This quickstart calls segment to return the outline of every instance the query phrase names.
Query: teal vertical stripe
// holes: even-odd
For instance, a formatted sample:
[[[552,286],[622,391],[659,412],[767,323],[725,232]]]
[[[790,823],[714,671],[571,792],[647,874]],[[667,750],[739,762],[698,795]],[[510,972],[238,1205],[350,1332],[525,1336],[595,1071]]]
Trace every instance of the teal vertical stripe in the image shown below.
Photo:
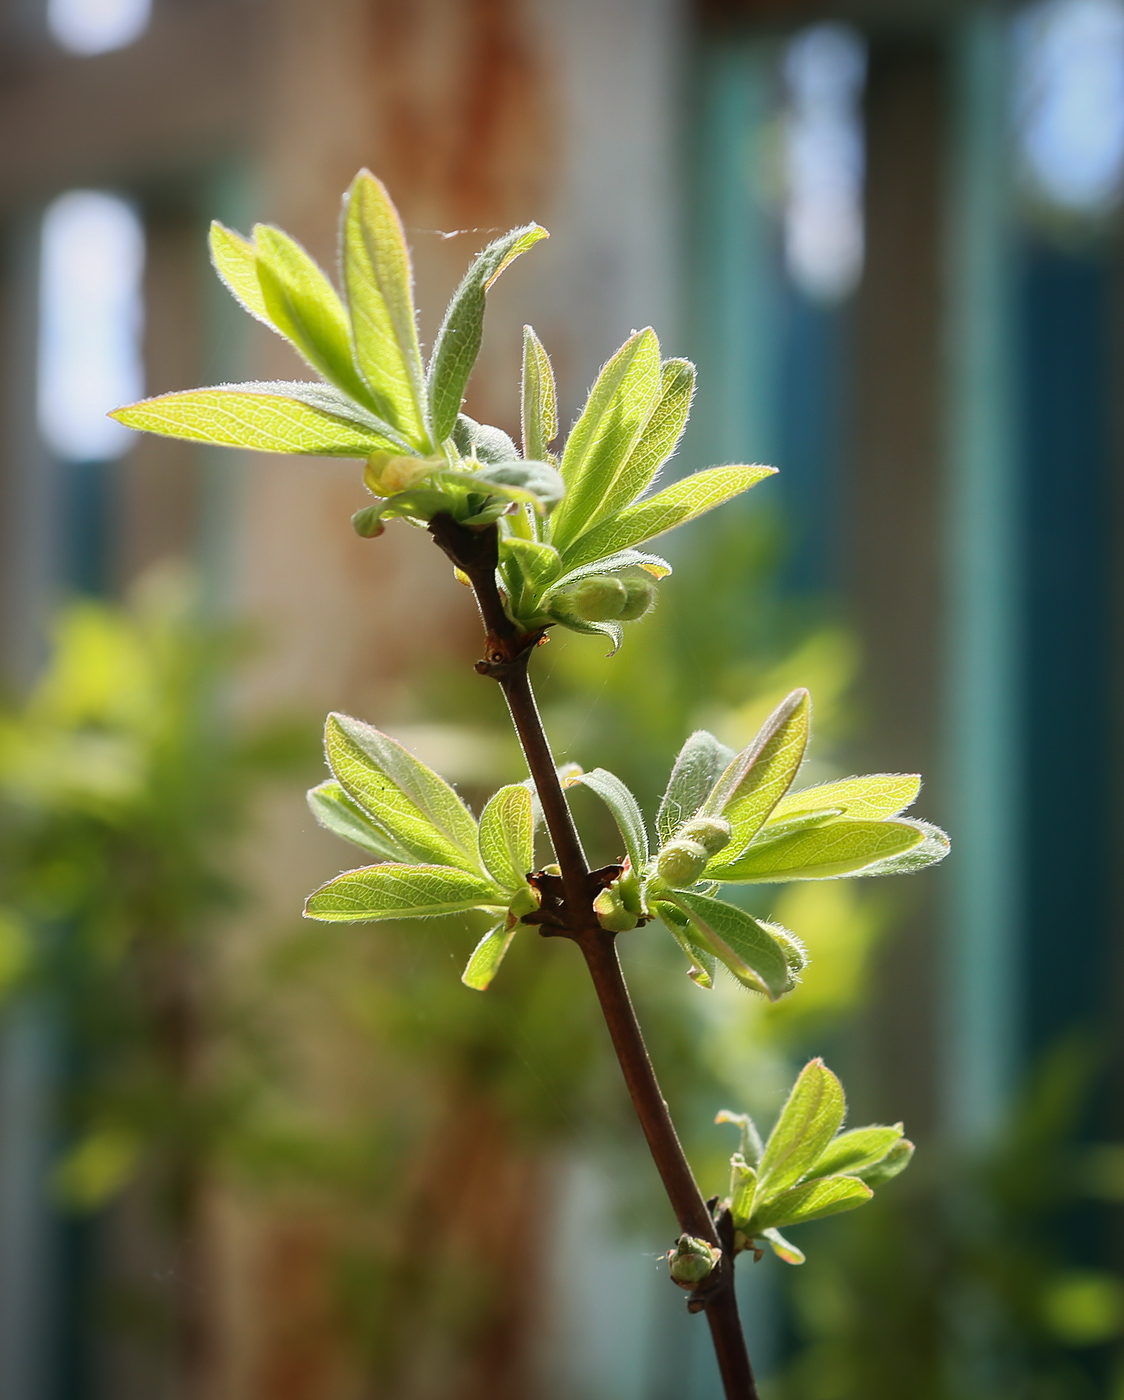
[[[1019,990],[1017,840],[1019,802],[1019,499],[1013,383],[1013,246],[1009,224],[1008,28],[998,5],[972,12],[953,32],[953,115],[949,237],[948,484],[948,817],[953,836],[947,921],[946,1107],[950,1132],[965,1141],[982,1141],[992,1132],[1008,1100],[1016,1071]]]

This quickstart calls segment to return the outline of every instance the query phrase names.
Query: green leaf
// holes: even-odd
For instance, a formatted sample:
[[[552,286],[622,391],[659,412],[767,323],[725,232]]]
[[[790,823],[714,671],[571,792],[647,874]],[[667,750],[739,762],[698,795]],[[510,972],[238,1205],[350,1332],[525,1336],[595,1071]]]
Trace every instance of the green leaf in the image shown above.
[[[915,1146],[911,1141],[903,1137],[896,1142],[882,1159],[868,1166],[854,1169],[852,1174],[857,1175],[871,1187],[879,1186],[892,1179],[907,1168],[914,1154]]]
[[[634,872],[641,872],[648,858],[648,837],[642,813],[636,798],[619,777],[602,767],[572,777],[566,785],[582,784],[598,795],[609,809],[621,834]]]
[[[740,1152],[743,1159],[755,1169],[759,1163],[764,1150],[762,1141],[753,1118],[748,1113],[739,1113],[723,1109],[718,1112],[715,1119],[716,1124],[732,1124],[738,1127],[741,1135]]]
[[[547,459],[549,445],[558,434],[557,395],[553,372],[548,355],[531,326],[524,326],[524,348],[521,405],[523,455],[528,459],[543,460]]]
[[[322,921],[353,922],[440,916],[497,904],[499,893],[490,881],[466,871],[442,865],[381,864],[343,873],[325,884],[308,898],[305,908],[306,917]]]
[[[887,860],[910,852],[923,843],[925,836],[920,824],[903,820],[870,822],[841,819],[772,840],[758,840],[737,861],[727,866],[708,868],[707,875],[725,882],[762,883],[839,878],[863,874],[893,873],[882,868]]]
[[[656,818],[656,827],[660,844],[665,844],[672,839],[681,825],[698,814],[700,808],[722,772],[734,757],[734,751],[705,730],[698,730],[688,738],[677,757]]]
[[[401,446],[378,425],[378,421],[329,386],[281,381],[213,387],[165,394],[116,410],[110,415],[127,426],[173,438],[286,454],[364,458],[376,451],[401,452]]]
[[[774,1228],[768,1227],[760,1231],[760,1236],[768,1241],[776,1254],[781,1260],[792,1265],[799,1265],[805,1263],[805,1256],[801,1250],[792,1244]]]
[[[338,781],[329,780],[311,789],[307,795],[308,804],[318,824],[337,835],[386,860],[401,862],[408,859],[408,854],[356,803],[349,797]]]
[[[487,291],[513,260],[549,234],[535,223],[513,230],[490,244],[477,255],[449,304],[434,345],[427,378],[433,434],[436,441],[441,442],[450,435],[455,424],[470,374],[480,349]]]
[[[813,1167],[841,1126],[845,1112],[845,1099],[840,1081],[817,1057],[805,1066],[790,1093],[766,1145],[759,1171],[762,1200],[771,1200],[798,1181]],[[778,1226],[791,1222],[784,1219],[771,1218],[760,1223]]]
[[[652,412],[660,387],[659,344],[654,332],[648,328],[633,335],[602,369],[584,408],[567,441],[560,466],[567,490],[566,499],[556,512],[551,525],[551,541],[565,555],[566,547],[584,530],[630,456]]]
[[[488,493],[531,504],[541,513],[554,509],[565,494],[565,487],[558,470],[547,462],[519,460],[483,466],[469,476],[467,484],[474,488],[477,482],[483,483]],[[452,479],[457,475],[464,484],[466,473],[446,474]]]
[[[616,551],[638,545],[692,520],[743,492],[775,472],[775,468],[757,465],[729,465],[709,468],[682,479],[597,525],[564,549],[564,567],[572,568]]]
[[[557,551],[551,546],[517,536],[502,536],[499,544],[501,560],[506,557],[513,558],[517,562],[521,577],[532,597],[537,598],[559,577],[561,561]]]
[[[802,762],[809,734],[811,705],[808,691],[797,688],[771,714],[752,743],[734,758],[719,778],[703,804],[700,815],[722,817],[731,824],[731,842],[708,866],[707,875],[717,879],[724,879],[723,873],[748,846],[793,780]]]
[[[765,1230],[804,1223],[852,1209],[871,1199],[873,1192],[865,1183],[853,1176],[834,1176],[803,1183],[773,1198],[755,1210],[750,1228],[754,1234],[763,1234]]]
[[[350,797],[364,808],[407,851],[416,858],[481,874],[476,821],[451,786],[397,742],[374,728],[346,715],[330,714],[326,723],[325,742],[328,763]]]
[[[212,263],[220,279],[235,298],[251,315],[272,329],[276,329],[270,317],[259,280],[256,250],[253,243],[214,220],[210,227],[209,242]]]
[[[922,838],[918,844],[898,854],[887,856],[861,872],[864,877],[880,876],[894,874],[913,873],[943,860],[950,850],[950,840],[946,833],[932,824],[915,819],[908,822],[921,833]]]
[[[717,958],[711,949],[701,943],[689,918],[680,908],[667,902],[655,901],[652,907],[672,934],[691,964],[689,975],[694,982],[703,989],[712,989],[717,967]]]
[[[775,1000],[792,987],[792,976],[785,949],[773,935],[769,925],[731,904],[693,891],[677,891],[673,899],[689,916],[700,942],[721,961],[742,984]]]
[[[480,851],[486,867],[497,883],[507,890],[516,891],[525,885],[527,873],[533,869],[534,822],[531,793],[525,784],[514,784],[500,789],[489,801],[481,814],[479,830]]]
[[[695,386],[695,367],[684,358],[663,361],[659,394],[650,417],[635,447],[589,523],[590,527],[630,505],[648,488],[665,462],[672,456],[685,430]]]
[[[374,397],[377,411],[413,445],[425,453],[433,448],[425,423],[425,389],[412,293],[412,269],[399,216],[382,183],[365,170],[356,177],[345,200],[343,231],[343,271],[358,366]]]
[[[843,1132],[833,1139],[811,1169],[817,1177],[844,1173],[855,1174],[882,1161],[902,1136],[902,1124],[894,1126],[875,1125]]]
[[[271,322],[292,342],[308,363],[355,400],[366,401],[371,397],[353,363],[349,321],[335,288],[304,248],[282,231],[269,225],[256,225],[254,233],[260,287]]]
[[[758,1178],[756,1170],[738,1155],[731,1160],[732,1178],[730,1210],[736,1226],[743,1226],[751,1216]]]
[[[881,820],[897,816],[915,801],[921,786],[920,774],[872,774],[833,781],[799,791],[787,793],[773,810],[768,824],[833,808],[853,819]]]
[[[505,918],[480,940],[469,959],[461,980],[469,988],[482,991],[487,989],[516,934],[518,923],[512,923],[510,929]]]

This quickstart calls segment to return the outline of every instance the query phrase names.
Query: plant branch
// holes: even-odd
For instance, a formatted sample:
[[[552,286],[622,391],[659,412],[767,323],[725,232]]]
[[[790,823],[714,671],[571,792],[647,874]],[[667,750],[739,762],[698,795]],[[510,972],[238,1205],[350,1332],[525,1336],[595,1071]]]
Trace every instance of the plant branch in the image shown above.
[[[501,686],[536,787],[561,873],[565,932],[583,952],[632,1102],[681,1231],[723,1249],[720,1262],[701,1288],[687,1301],[691,1311],[706,1311],[727,1400],[757,1400],[757,1392],[734,1294],[733,1242],[728,1220],[721,1217],[717,1223],[693,1176],[653,1068],[618,959],[614,934],[599,927],[591,903],[603,882],[599,872],[591,872],[561,784],[530,683],[527,666],[531,650],[543,634],[522,632],[507,614],[497,583],[498,541],[495,526],[474,532],[445,515],[436,515],[428,526],[435,541],[472,584],[486,632],[486,653],[475,669],[496,679]]]

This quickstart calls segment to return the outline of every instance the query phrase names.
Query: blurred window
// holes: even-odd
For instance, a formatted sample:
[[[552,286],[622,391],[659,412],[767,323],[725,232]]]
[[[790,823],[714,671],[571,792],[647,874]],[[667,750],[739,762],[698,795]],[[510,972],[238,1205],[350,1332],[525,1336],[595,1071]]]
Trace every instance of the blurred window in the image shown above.
[[[784,125],[784,243],[787,268],[797,287],[815,300],[836,301],[853,290],[861,276],[864,246],[863,213],[864,140],[861,105],[866,69],[866,48],[860,33],[847,26],[826,22],[801,31],[789,42],[784,59],[786,102]]]
[[[1014,84],[1016,132],[1023,175],[1036,195],[1065,210],[1095,214],[1107,211],[1120,200],[1124,178],[1124,0],[1046,0],[1023,11],[1014,22]]]
[[[148,25],[151,12],[151,0],[47,0],[47,20],[51,35],[61,47],[75,54],[92,55],[127,46],[139,38]]]
[[[133,434],[106,415],[107,411],[144,395],[141,335],[143,327],[142,284],[145,248],[143,226],[134,207],[121,198],[97,191],[71,191],[58,198],[47,210],[42,225],[38,357],[38,412],[41,431],[53,452],[69,461],[107,460],[123,454]]]

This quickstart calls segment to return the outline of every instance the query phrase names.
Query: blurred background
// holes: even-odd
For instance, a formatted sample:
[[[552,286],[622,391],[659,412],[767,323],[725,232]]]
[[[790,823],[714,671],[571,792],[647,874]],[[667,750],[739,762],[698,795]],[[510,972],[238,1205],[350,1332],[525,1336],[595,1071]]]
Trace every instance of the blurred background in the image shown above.
[[[674,1231],[571,949],[527,937],[484,997],[458,982],[477,930],[465,919],[396,928],[302,926],[303,895],[352,859],[306,813],[324,710],[344,709],[390,730],[479,801],[523,772],[495,692],[470,672],[480,642],[472,606],[424,535],[400,523],[375,542],[356,539],[348,519],[364,498],[355,463],[235,454],[128,434],[105,409],[173,387],[304,374],[289,350],[231,303],[206,264],[206,223],[277,222],[332,267],[339,195],[362,164],[388,182],[415,250],[423,336],[430,338],[464,264],[494,233],[535,218],[554,234],[496,286],[468,412],[515,430],[520,326],[531,321],[553,356],[568,420],[604,359],[638,325],[700,364],[700,393],[675,472],[723,461],[772,461],[781,475],[676,537],[661,604],[609,663],[593,638],[557,637],[535,660],[559,758],[613,767],[651,804],[685,733],[701,724],[739,745],[793,683],[812,687],[817,731],[806,780],[859,771],[923,771],[922,813],[952,830],[953,857],[914,879],[778,887],[767,907],[808,939],[814,961],[799,995],[768,1009],[731,985],[699,992],[656,927],[621,940],[654,1058],[706,1191],[723,1191],[732,1130],[712,1126],[721,1106],[771,1117],[803,1058],[822,1053],[849,1084],[852,1122],[903,1120],[920,1147],[913,1168],[863,1211],[798,1233],[808,1264],[743,1263],[739,1287],[757,1364],[771,1400],[1059,1400],[1124,1397],[1124,1295],[1119,675],[1124,0],[849,0],[7,0],[0,18],[0,1119],[0,1394],[7,1400],[710,1400],[719,1393],[703,1325],[688,1318],[658,1259]],[[619,854],[592,801],[578,813],[598,858]]]

